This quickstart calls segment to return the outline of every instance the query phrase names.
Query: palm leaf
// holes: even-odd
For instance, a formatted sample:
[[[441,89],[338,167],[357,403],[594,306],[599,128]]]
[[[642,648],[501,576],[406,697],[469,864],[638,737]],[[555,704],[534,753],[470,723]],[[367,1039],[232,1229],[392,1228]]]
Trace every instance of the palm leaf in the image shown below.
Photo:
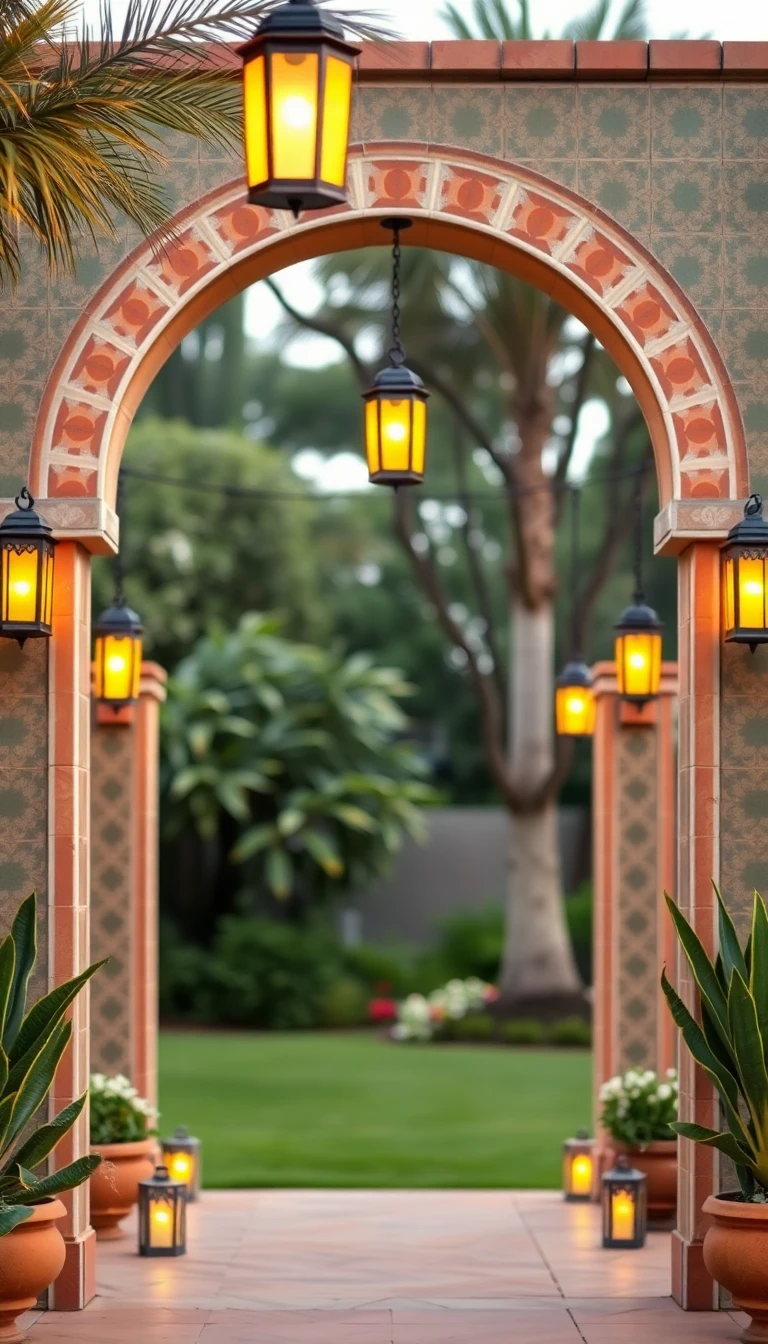
[[[725,987],[730,986],[733,971],[737,970],[744,981],[748,980],[748,974],[745,959],[733,921],[723,902],[720,891],[714,880],[712,884],[717,903],[718,913],[719,953],[722,965]]]
[[[73,1126],[82,1112],[88,1096],[87,1092],[65,1108],[49,1123],[40,1127],[22,1146],[14,1156],[13,1161],[24,1167],[34,1169],[48,1157],[60,1140]]]
[[[746,1165],[753,1170],[757,1170],[757,1165],[752,1154],[744,1149],[737,1141],[733,1134],[729,1132],[718,1132],[694,1123],[684,1122],[673,1122],[671,1127],[679,1136],[703,1145],[716,1148],[730,1158],[738,1166]]]
[[[9,1055],[12,1068],[18,1063],[53,1029],[80,991],[95,973],[99,969],[107,963],[108,957],[92,965],[77,976],[57,987],[37,1002],[29,1012],[23,1022]]]
[[[37,1181],[32,1188],[23,1191],[16,1195],[6,1196],[6,1203],[11,1204],[19,1204],[33,1197],[36,1202],[72,1190],[85,1182],[100,1165],[101,1159],[98,1155],[94,1154],[80,1158],[58,1171]]]
[[[751,939],[751,955],[749,969],[749,987],[756,1006],[758,1019],[764,1031],[768,1029],[768,911],[762,898],[756,891],[754,895],[753,917]]]
[[[11,932],[15,950],[15,966],[7,1012],[2,1031],[3,1046],[7,1052],[14,1042],[25,1013],[28,982],[37,957],[37,894],[33,892],[20,906],[14,919]]]
[[[0,1039],[4,1039],[5,1025],[7,1019],[9,1004],[11,999],[16,961],[16,951],[12,937],[8,935],[0,943]]]
[[[715,970],[698,936],[674,901],[665,892],[665,899],[684,952],[692,970],[697,987],[710,1012],[716,1028],[726,1046],[730,1047],[727,1001]]]
[[[728,1000],[728,1012],[734,1051],[742,1082],[742,1088],[758,1133],[761,1149],[768,1151],[768,1077],[759,1022],[755,1003],[743,978],[738,971],[734,969]]]
[[[51,1089],[59,1062],[71,1038],[72,1032],[72,1022],[59,1023],[31,1064],[15,1095],[16,1099],[5,1137],[4,1146],[7,1150],[16,1141],[29,1121],[37,1112]]]

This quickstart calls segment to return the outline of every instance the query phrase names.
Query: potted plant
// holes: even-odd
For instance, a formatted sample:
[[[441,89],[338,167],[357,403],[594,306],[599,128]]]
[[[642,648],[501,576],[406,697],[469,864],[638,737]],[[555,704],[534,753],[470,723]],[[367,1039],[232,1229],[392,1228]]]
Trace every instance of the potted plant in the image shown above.
[[[91,1079],[90,1100],[91,1151],[103,1160],[91,1178],[91,1220],[99,1240],[116,1240],[124,1235],[119,1225],[139,1199],[139,1182],[149,1179],[155,1170],[156,1144],[154,1139],[156,1112],[122,1074],[111,1077],[95,1073]]]
[[[741,1339],[768,1342],[768,1044],[768,912],[762,898],[755,892],[750,936],[743,948],[717,888],[719,954],[712,962],[695,931],[668,896],[667,903],[696,985],[700,1021],[696,1020],[662,973],[662,986],[675,1021],[692,1056],[710,1078],[719,1095],[727,1130],[717,1131],[692,1122],[677,1122],[672,1126],[680,1136],[723,1152],[735,1165],[740,1189],[707,1197],[703,1211],[713,1219],[704,1241],[704,1261],[712,1277],[729,1291],[737,1308],[749,1314],[753,1320]]]
[[[18,1316],[33,1306],[40,1294],[59,1276],[65,1261],[64,1239],[55,1224],[67,1213],[57,1196],[85,1182],[100,1163],[97,1155],[83,1157],[59,1170],[48,1174],[45,1164],[61,1139],[68,1133],[85,1108],[87,1092],[50,1119],[35,1123],[47,1100],[59,1063],[72,1035],[72,1024],[63,1017],[79,992],[102,963],[91,966],[80,975],[52,990],[27,1009],[28,983],[37,959],[37,901],[34,893],[19,907],[10,934],[0,941],[0,1187],[0,1340],[8,1343],[25,1339],[15,1322]]]
[[[675,1216],[677,1199],[677,1140],[672,1126],[678,1115],[678,1082],[676,1069],[669,1069],[663,1081],[653,1070],[631,1070],[607,1080],[600,1090],[602,1127],[612,1136],[614,1153],[627,1155],[633,1167],[646,1175],[649,1219],[656,1222],[668,1220]]]

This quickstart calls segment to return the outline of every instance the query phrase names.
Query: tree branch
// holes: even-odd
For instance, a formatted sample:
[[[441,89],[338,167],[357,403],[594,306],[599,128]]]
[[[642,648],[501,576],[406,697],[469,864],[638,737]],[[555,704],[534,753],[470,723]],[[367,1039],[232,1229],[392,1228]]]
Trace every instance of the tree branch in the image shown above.
[[[575,379],[575,391],[570,413],[571,420],[569,432],[563,451],[558,461],[555,477],[556,482],[561,485],[565,482],[574,452],[578,431],[580,415],[586,398],[595,348],[595,339],[592,333],[588,332],[582,347],[582,362]]]
[[[296,324],[304,329],[324,336],[337,342],[349,359],[357,378],[363,390],[367,389],[371,384],[373,375],[369,368],[359,356],[356,350],[353,337],[339,325],[319,316],[303,314],[290,303],[272,278],[267,278],[265,282],[278,301],[285,312]]]
[[[472,412],[449,378],[444,378],[437,368],[416,356],[409,356],[409,365],[423,380],[427,385],[439,393],[456,417],[476,444],[487,452],[502,473],[505,480],[510,484],[515,484],[514,464],[508,456],[500,454],[493,441],[478,418]]]

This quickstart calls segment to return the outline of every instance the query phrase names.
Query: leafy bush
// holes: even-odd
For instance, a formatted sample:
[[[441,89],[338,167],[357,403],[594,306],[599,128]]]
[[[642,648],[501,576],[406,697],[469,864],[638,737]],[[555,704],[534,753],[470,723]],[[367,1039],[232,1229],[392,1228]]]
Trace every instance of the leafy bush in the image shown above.
[[[442,981],[474,977],[493,983],[497,982],[503,947],[504,929],[503,911],[500,906],[489,906],[483,910],[462,912],[453,915],[441,923],[438,938],[433,955],[440,965]]]
[[[370,995],[403,997],[416,987],[414,980],[414,954],[409,947],[396,948],[380,947],[370,944],[360,944],[354,947],[343,948],[342,955],[345,970],[367,988]]]
[[[567,926],[569,931],[574,955],[580,975],[584,983],[588,985],[592,983],[593,973],[593,891],[591,882],[585,880],[565,902],[565,913]]]
[[[575,1016],[560,1020],[552,1024],[548,1031],[549,1042],[554,1045],[570,1047],[590,1047],[592,1043],[592,1029],[589,1023]]]
[[[456,1038],[461,1041],[472,1041],[476,1042],[489,1041],[493,1038],[495,1026],[494,1020],[488,1013],[474,1013],[456,1021],[454,1027]]]
[[[663,1081],[653,1070],[631,1070],[610,1079],[601,1087],[599,1097],[602,1104],[601,1124],[614,1138],[632,1147],[642,1147],[654,1141],[674,1139],[673,1125],[677,1119],[678,1101],[678,1083],[676,1070],[670,1069]]]
[[[542,1023],[532,1019],[523,1019],[519,1020],[508,1020],[499,1024],[499,1039],[510,1045],[543,1045],[546,1039],[546,1029]]]
[[[368,1008],[369,1004],[366,992],[360,981],[350,976],[342,976],[332,981],[324,993],[320,1005],[320,1016],[321,1024],[328,1027],[352,1027],[366,1024],[369,1020]]]
[[[79,1118],[87,1099],[87,1092],[66,1106],[54,1118],[36,1126],[34,1121],[49,1096],[62,1056],[72,1036],[72,1022],[64,1020],[68,1008],[103,962],[94,964],[81,974],[50,991],[27,1011],[26,1003],[29,980],[37,960],[37,904],[34,892],[18,909],[10,933],[0,943],[0,1077],[0,1109],[3,1158],[0,1167],[0,1238],[31,1217],[33,1205],[81,1185],[100,1164],[98,1155],[85,1156],[48,1175],[43,1164]],[[35,1174],[42,1165],[44,1174]]]
[[[109,1077],[98,1073],[91,1076],[90,1089],[90,1143],[96,1146],[110,1144],[142,1141],[155,1133],[154,1126],[157,1114],[146,1099],[142,1098],[124,1075]]]

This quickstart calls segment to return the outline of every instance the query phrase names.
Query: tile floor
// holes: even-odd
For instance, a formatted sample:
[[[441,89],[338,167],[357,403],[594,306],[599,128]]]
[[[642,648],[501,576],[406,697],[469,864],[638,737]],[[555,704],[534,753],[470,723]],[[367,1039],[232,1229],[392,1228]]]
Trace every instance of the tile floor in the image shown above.
[[[557,1194],[538,1192],[267,1191],[263,1192],[210,1192],[190,1210],[189,1254],[181,1260],[141,1260],[135,1255],[134,1228],[124,1241],[99,1246],[98,1296],[84,1313],[28,1316],[31,1344],[722,1344],[739,1338],[740,1321],[729,1313],[691,1315],[680,1312],[669,1297],[669,1242],[666,1233],[652,1234],[643,1252],[605,1252],[598,1248],[598,1210],[591,1206],[565,1205]]]

